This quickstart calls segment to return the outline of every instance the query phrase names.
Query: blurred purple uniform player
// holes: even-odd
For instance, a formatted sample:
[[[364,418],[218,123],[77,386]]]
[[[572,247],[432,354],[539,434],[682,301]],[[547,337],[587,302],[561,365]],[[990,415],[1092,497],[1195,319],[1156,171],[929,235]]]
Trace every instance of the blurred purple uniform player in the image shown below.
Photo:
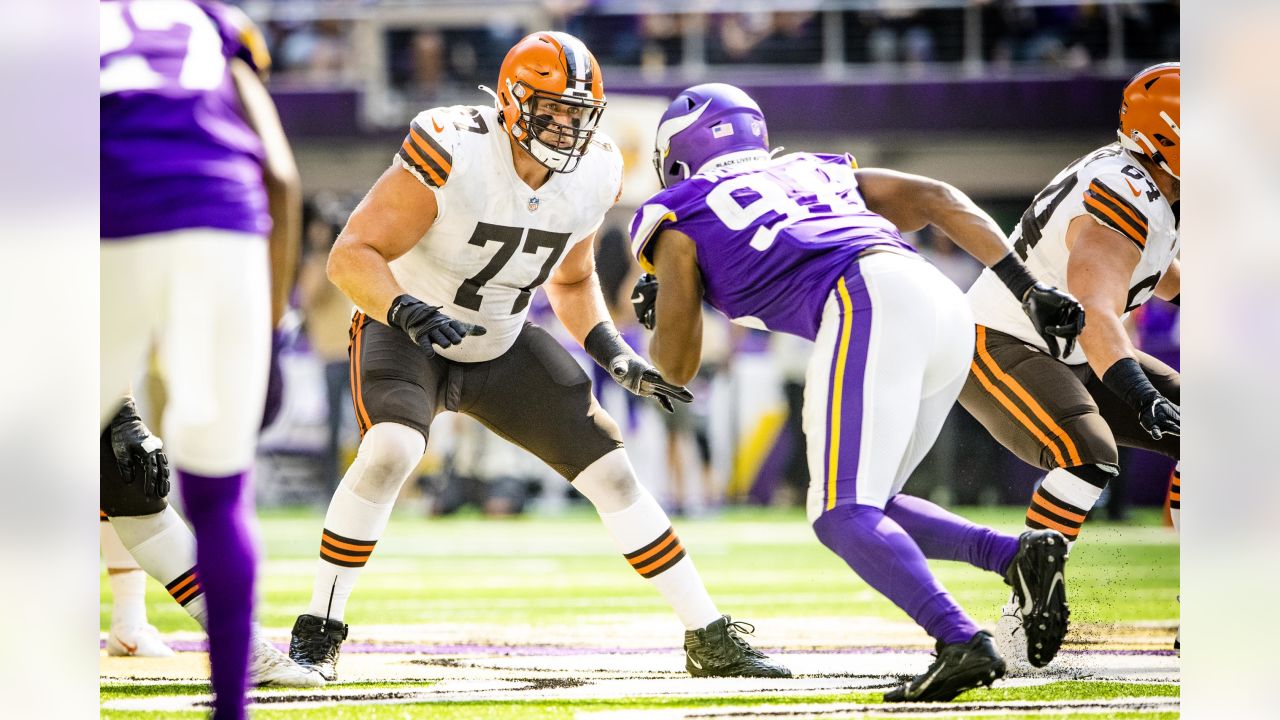
[[[240,11],[217,3],[182,0],[120,0],[100,3],[101,293],[101,415],[104,427],[155,344],[168,393],[164,432],[197,542],[197,572],[206,597],[215,718],[245,718],[244,704],[256,568],[251,494],[247,480],[264,405],[273,316],[283,312],[289,253],[296,251],[298,207],[296,167],[260,77],[270,63],[260,33]]]
[[[672,382],[688,383],[700,364],[701,326],[698,303],[704,300],[738,324],[801,336],[816,343],[807,371],[803,418],[811,480],[806,507],[819,539],[867,582],[899,606],[937,640],[939,653],[930,671],[888,694],[887,700],[944,700],[1003,675],[1005,665],[990,640],[930,573],[925,558],[962,560],[1014,580],[1023,572],[1022,598],[1059,617],[1049,624],[1059,644],[1066,625],[1065,595],[1059,582],[1066,541],[1057,532],[1028,533],[1019,538],[976,525],[921,499],[898,493],[933,443],[967,376],[974,343],[972,320],[962,292],[908,245],[899,233],[933,223],[986,265],[997,268],[1043,332],[1073,340],[1079,306],[1069,296],[1037,283],[1011,252],[996,224],[959,191],[931,179],[880,170],[859,170],[850,155],[798,153],[772,158],[763,116],[752,98],[732,86],[709,83],[683,91],[664,113],[657,132],[655,163],[665,189],[639,208],[631,226],[634,253],[660,286],[646,306],[643,277],[633,300],[640,320],[655,330],[650,349],[655,366]]]

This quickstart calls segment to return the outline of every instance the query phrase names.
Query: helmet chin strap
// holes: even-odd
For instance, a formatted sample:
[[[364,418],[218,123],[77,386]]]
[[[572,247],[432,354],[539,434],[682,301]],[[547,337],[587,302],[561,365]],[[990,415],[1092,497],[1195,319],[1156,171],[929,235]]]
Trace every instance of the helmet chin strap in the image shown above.
[[[500,102],[499,98],[496,92],[492,89],[486,85],[481,84],[476,87],[480,90],[490,95],[494,100],[496,104]]]

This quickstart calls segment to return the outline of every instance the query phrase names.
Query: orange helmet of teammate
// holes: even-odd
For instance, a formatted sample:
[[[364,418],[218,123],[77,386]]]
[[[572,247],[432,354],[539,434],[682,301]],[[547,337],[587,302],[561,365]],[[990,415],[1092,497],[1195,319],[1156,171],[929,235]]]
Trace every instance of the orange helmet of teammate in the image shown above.
[[[1180,178],[1180,62],[1157,64],[1140,72],[1124,87],[1120,116],[1120,127],[1118,133],[1122,146],[1147,157],[1175,178]]]
[[[586,151],[606,104],[600,67],[594,57],[579,39],[563,32],[537,32],[524,37],[507,53],[500,70],[497,92],[497,104],[503,126],[515,141],[544,166],[555,172],[572,172]]]

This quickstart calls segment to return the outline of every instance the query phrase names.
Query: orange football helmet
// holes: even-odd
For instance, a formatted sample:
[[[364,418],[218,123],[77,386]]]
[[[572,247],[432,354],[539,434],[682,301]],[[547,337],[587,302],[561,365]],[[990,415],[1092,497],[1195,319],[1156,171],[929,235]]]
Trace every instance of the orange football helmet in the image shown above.
[[[1174,177],[1180,179],[1180,62],[1157,64],[1140,72],[1130,80],[1124,89],[1120,115],[1120,127],[1118,131],[1120,142],[1125,148],[1149,158]]]
[[[586,151],[606,104],[600,67],[592,54],[579,39],[563,32],[537,32],[524,37],[507,54],[500,69],[497,92],[497,107],[504,127],[516,142],[543,165],[555,172],[572,172]]]

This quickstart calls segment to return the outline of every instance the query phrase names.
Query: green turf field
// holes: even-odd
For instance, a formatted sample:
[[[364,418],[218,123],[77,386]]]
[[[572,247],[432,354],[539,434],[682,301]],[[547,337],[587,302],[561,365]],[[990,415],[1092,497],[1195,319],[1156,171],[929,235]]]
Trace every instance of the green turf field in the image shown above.
[[[427,520],[402,511],[396,515],[360,580],[345,615],[355,641],[367,627],[371,641],[470,642],[479,644],[654,649],[656,659],[679,669],[679,627],[659,595],[618,556],[603,528],[588,509],[557,517],[495,521],[472,517]],[[925,647],[929,641],[898,609],[869,589],[815,539],[800,511],[732,510],[714,518],[678,519],[675,526],[721,610],[758,625],[758,644],[780,654],[853,645]],[[1119,525],[1090,520],[1067,565],[1073,627],[1067,646],[1121,640],[1152,651],[1166,649],[1178,616],[1178,549],[1173,531],[1159,526],[1156,512],[1138,512],[1133,522]],[[668,697],[468,702],[461,701],[291,709],[283,706],[257,709],[257,718],[510,718],[631,717],[626,711],[742,708],[742,696],[700,697]],[[274,641],[282,642],[296,615],[306,610],[315,569],[322,515],[316,509],[263,512],[261,534],[267,559],[260,572],[260,620]],[[981,717],[985,703],[1177,696],[1177,682],[1121,683],[1083,679],[1024,686],[1009,682],[961,696],[957,701],[975,704],[964,717]],[[1008,592],[999,577],[958,563],[935,563],[939,578],[981,624],[992,625]],[[187,695],[208,692],[204,684],[130,684],[130,672],[104,663],[103,702],[158,694]],[[747,706],[877,703],[880,691],[841,693],[758,693]],[[154,581],[148,586],[149,620],[165,633],[199,629]],[[961,509],[968,518],[1016,532],[1022,523],[1017,510]],[[367,688],[372,692],[405,686],[394,678],[380,678],[374,685],[336,684],[310,695]],[[1090,711],[1081,717],[1176,717],[1166,709],[1130,712],[1118,706],[1114,712]],[[159,713],[104,709],[104,718],[157,718]],[[102,629],[109,627],[110,595],[104,570],[102,578]],[[167,711],[163,717],[200,717],[199,713]]]

